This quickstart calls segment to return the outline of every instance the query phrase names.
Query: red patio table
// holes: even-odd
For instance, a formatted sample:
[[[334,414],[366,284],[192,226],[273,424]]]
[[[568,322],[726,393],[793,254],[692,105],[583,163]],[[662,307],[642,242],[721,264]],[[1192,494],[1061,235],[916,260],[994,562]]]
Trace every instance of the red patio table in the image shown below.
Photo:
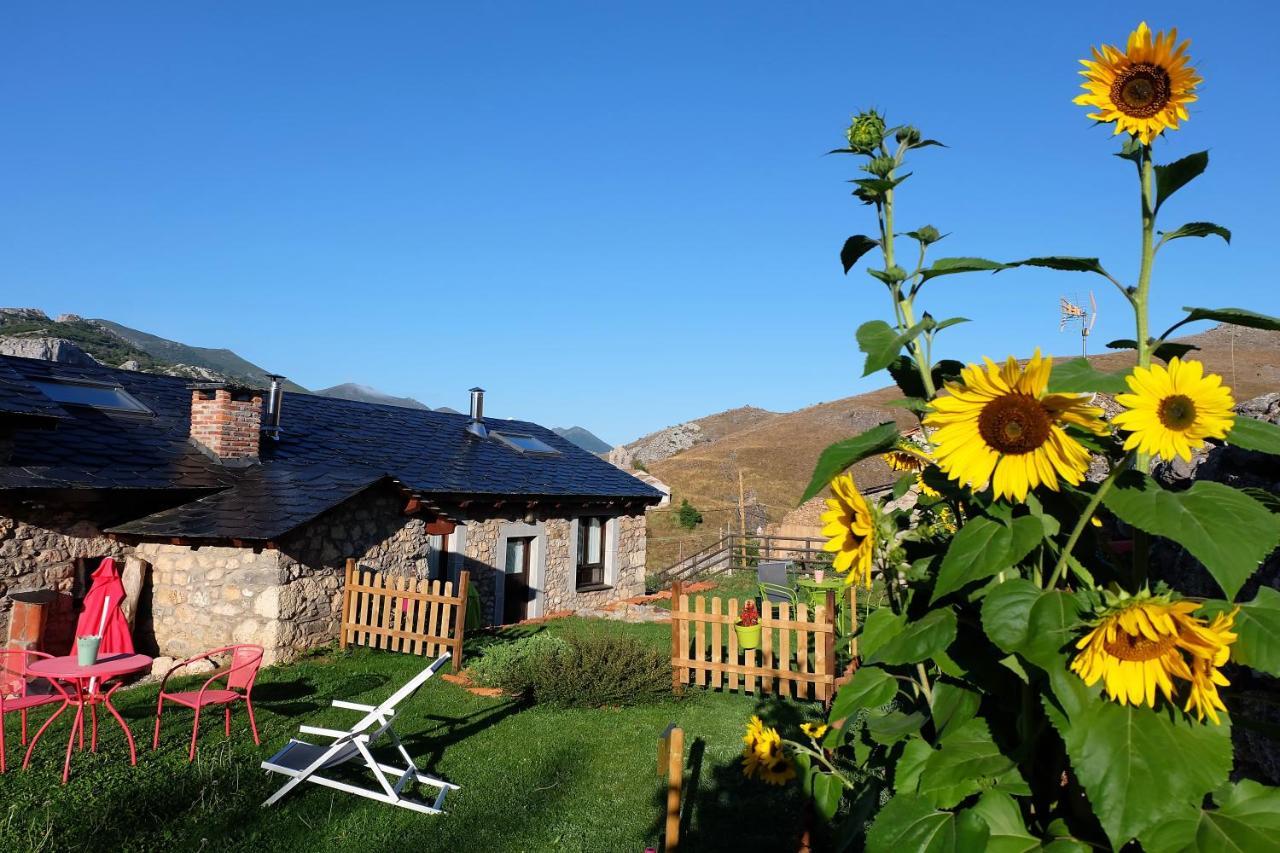
[[[68,781],[71,756],[78,733],[81,750],[84,746],[84,726],[85,706],[88,705],[92,722],[91,751],[96,752],[97,730],[96,704],[102,703],[120,725],[125,734],[130,750],[131,765],[136,765],[136,750],[132,735],[126,723],[110,701],[111,696],[123,683],[117,679],[107,690],[108,680],[150,668],[153,658],[140,654],[115,654],[101,657],[92,665],[80,666],[75,655],[43,659],[28,666],[28,673],[75,684],[74,699],[77,709],[68,743],[62,781],[64,785]],[[58,714],[54,713],[40,728],[30,742],[23,764],[24,769],[28,766],[33,749],[41,736]],[[98,680],[97,689],[89,689],[88,684],[93,678]]]

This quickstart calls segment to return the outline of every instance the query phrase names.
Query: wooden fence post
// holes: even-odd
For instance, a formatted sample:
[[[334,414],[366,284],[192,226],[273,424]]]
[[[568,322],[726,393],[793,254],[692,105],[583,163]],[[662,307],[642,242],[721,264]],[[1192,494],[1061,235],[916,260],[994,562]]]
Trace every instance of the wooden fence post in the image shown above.
[[[459,601],[454,613],[454,635],[452,653],[452,670],[455,674],[461,671],[463,658],[463,643],[467,613],[469,606],[469,571],[464,569],[460,572],[457,586],[455,593]]]
[[[350,618],[352,593],[351,588],[356,562],[355,558],[347,558],[345,569],[345,578],[343,592],[343,602],[340,629],[340,648],[345,649],[348,645],[348,625]]]
[[[826,619],[831,630],[823,633],[824,656],[827,662],[827,672],[831,681],[823,685],[823,700],[829,702],[832,697],[836,666],[835,653],[835,633],[837,621],[834,590],[826,589],[825,595]]]
[[[684,737],[682,728],[672,727],[669,733],[669,750],[667,756],[667,793],[664,850],[668,853],[678,850],[679,845],[681,798],[682,798]]]
[[[681,648],[680,639],[680,621],[679,616],[680,598],[682,591],[682,582],[677,580],[672,582],[671,591],[671,628],[672,684],[673,692],[678,694],[682,692],[682,668],[677,664],[684,656],[686,650]]]

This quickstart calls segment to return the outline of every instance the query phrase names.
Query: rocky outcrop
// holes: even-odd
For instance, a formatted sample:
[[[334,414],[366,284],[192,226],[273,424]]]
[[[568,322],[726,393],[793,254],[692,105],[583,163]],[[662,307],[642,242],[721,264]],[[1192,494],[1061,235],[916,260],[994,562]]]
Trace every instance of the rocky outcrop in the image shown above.
[[[637,463],[644,464],[665,459],[699,444],[708,443],[711,439],[698,423],[690,422],[667,428],[643,437],[628,445],[616,447],[609,453],[608,460],[617,467],[634,468]]]
[[[0,355],[39,359],[73,365],[88,366],[96,364],[95,360],[78,346],[70,341],[56,337],[20,335],[18,336],[0,336]]]

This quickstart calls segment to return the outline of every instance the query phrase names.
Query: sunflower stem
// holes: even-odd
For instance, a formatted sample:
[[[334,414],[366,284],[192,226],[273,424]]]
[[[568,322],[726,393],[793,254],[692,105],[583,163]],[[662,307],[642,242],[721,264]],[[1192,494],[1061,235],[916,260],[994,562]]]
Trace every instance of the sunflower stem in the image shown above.
[[[1100,485],[1084,508],[1060,554],[1046,587],[1051,590],[1065,574],[1069,557],[1083,532],[1106,494],[1111,488],[1121,473],[1129,468],[1136,454],[1131,451],[1123,460],[1114,466],[1108,476]]]
[[[1155,177],[1151,144],[1143,144],[1139,166],[1142,228],[1141,263],[1137,285],[1131,297],[1136,321],[1137,363],[1139,367],[1149,368],[1152,355],[1149,322],[1149,296],[1155,251],[1154,238],[1156,222]],[[1150,548],[1150,539],[1144,531],[1136,531],[1134,536],[1133,567],[1135,590],[1141,588],[1147,578]],[[1151,466],[1151,454],[1138,453],[1133,464],[1136,469],[1148,474]]]
[[[920,679],[919,685],[929,707],[932,709],[933,705],[933,695],[926,669],[923,662],[916,662],[916,668]]]

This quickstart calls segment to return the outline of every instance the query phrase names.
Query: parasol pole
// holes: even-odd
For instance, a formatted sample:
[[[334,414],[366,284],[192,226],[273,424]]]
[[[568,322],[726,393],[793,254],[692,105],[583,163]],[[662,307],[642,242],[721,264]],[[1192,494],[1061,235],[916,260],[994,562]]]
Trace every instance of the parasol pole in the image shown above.
[[[103,635],[110,608],[111,600],[110,596],[104,596],[104,603],[97,635],[100,642]],[[91,697],[96,687],[96,677],[90,679],[89,688],[89,692]]]

